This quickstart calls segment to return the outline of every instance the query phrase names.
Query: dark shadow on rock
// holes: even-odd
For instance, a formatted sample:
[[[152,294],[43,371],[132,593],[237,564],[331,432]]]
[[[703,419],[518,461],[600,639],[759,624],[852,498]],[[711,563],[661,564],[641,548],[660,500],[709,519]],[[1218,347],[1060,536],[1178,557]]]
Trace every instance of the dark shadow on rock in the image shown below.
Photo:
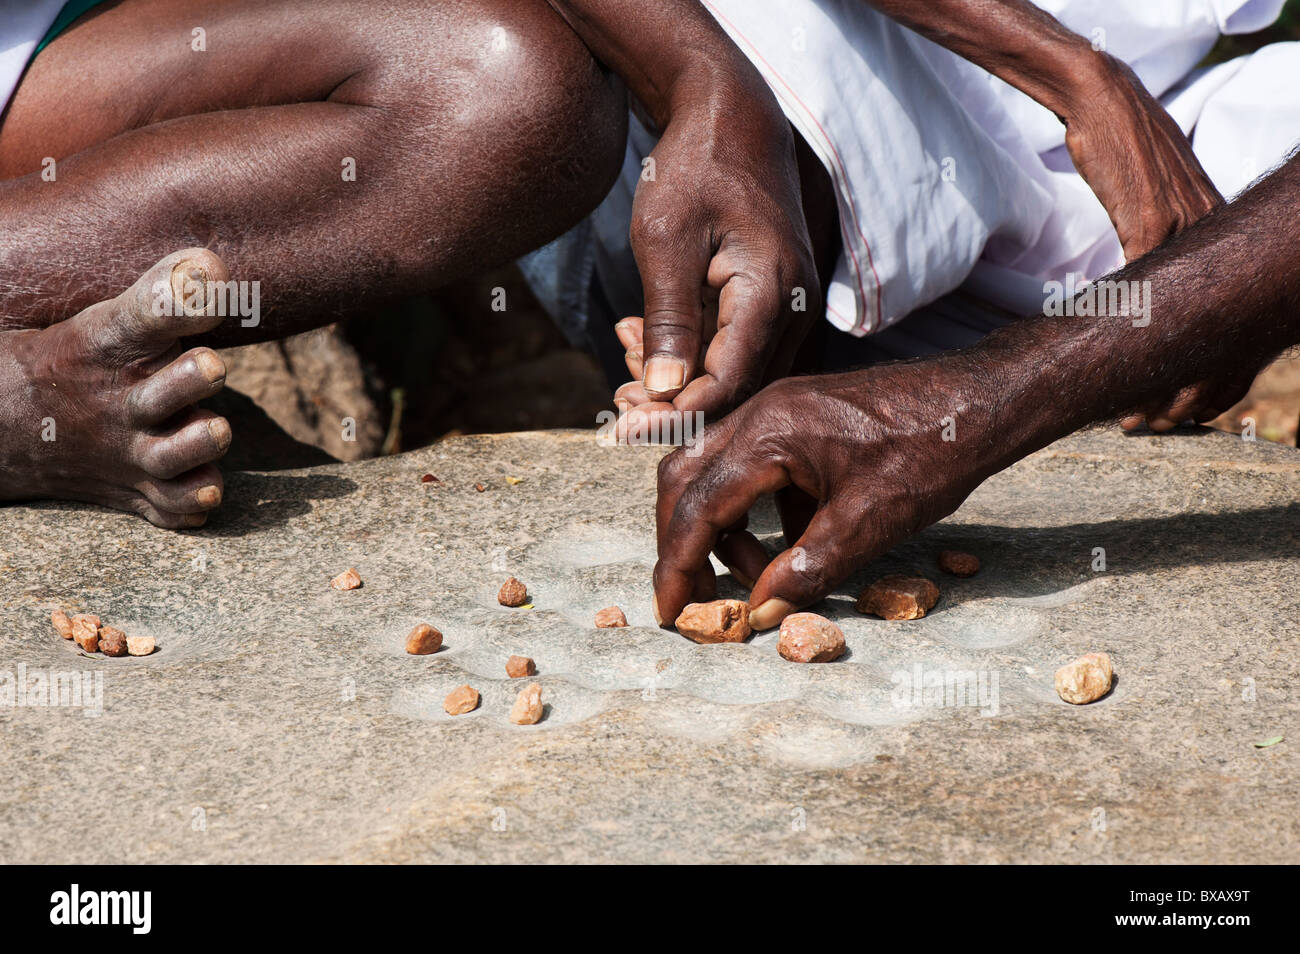
[[[319,448],[296,440],[249,398],[231,389],[227,388],[211,399],[201,402],[201,406],[226,418],[231,426],[233,437],[231,447],[220,463],[223,471],[298,469],[339,462],[334,457]]]
[[[352,479],[330,474],[298,476],[241,473],[226,474],[225,500],[198,535],[225,537],[241,537],[249,533],[278,526],[293,518],[308,514],[312,509],[312,501],[342,497],[357,491],[359,485]]]

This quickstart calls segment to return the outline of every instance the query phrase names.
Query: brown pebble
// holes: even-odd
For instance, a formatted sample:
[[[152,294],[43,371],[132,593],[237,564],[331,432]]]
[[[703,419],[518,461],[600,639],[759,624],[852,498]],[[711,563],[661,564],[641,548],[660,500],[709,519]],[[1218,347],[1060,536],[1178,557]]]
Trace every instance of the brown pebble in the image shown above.
[[[1113,679],[1113,670],[1110,658],[1107,653],[1089,653],[1056,670],[1054,682],[1057,693],[1066,702],[1077,705],[1093,702],[1110,691]]]
[[[933,582],[923,577],[898,574],[892,574],[881,578],[864,589],[855,605],[858,612],[875,615],[887,620],[914,620],[924,617],[927,611],[933,607],[939,598],[939,589]]]
[[[128,654],[127,639],[126,634],[116,628],[108,626],[102,626],[98,634],[98,648],[105,656],[120,657]]]
[[[510,714],[510,721],[515,724],[522,725],[530,725],[538,723],[543,716],[544,708],[541,700],[542,688],[539,684],[533,683],[521,690],[512,707]]]
[[[594,623],[596,628],[611,628],[624,627],[628,625],[624,612],[617,606],[611,606],[598,611],[595,615]]]
[[[444,709],[448,714],[453,716],[467,713],[472,711],[478,707],[480,699],[479,692],[468,685],[463,685],[453,690],[445,698],[443,704]]]
[[[73,639],[73,625],[67,613],[61,610],[55,610],[51,615],[51,621],[55,629],[62,638],[70,640]]]
[[[478,492],[482,493],[487,489],[485,485],[481,482],[476,482],[474,485],[474,489]]]
[[[749,605],[745,600],[723,599],[704,603],[691,603],[686,606],[675,622],[676,628],[680,634],[698,643],[710,644],[728,642],[744,642],[752,633],[749,620]]]
[[[441,648],[443,641],[443,636],[441,632],[427,623],[418,623],[406,638],[405,650],[408,654],[417,655],[425,655],[435,653]]]
[[[354,590],[358,588],[363,584],[355,568],[350,568],[331,580],[330,585],[333,589],[344,591]]]
[[[791,613],[781,624],[777,648],[781,656],[790,661],[800,663],[824,663],[833,661],[842,655],[846,649],[844,633],[835,623],[816,613]]]
[[[532,658],[520,655],[511,655],[506,662],[506,673],[511,678],[517,678],[534,675],[536,671],[535,663]]]
[[[78,614],[70,618],[73,629],[73,639],[82,650],[88,653],[94,653],[98,651],[98,633],[101,623],[99,617],[89,614]]]
[[[146,656],[152,654],[156,648],[156,643],[153,636],[146,635],[144,636],[127,636],[126,640],[128,653],[132,656]]]
[[[511,576],[500,588],[498,594],[498,601],[501,605],[509,607],[519,607],[527,602],[527,593],[526,586],[515,578]]]
[[[432,474],[428,473],[421,476],[421,482],[424,483],[440,482],[438,478]]]
[[[958,577],[971,577],[979,571],[981,565],[978,557],[972,554],[951,550],[943,550],[938,557],[938,566],[942,571]]]

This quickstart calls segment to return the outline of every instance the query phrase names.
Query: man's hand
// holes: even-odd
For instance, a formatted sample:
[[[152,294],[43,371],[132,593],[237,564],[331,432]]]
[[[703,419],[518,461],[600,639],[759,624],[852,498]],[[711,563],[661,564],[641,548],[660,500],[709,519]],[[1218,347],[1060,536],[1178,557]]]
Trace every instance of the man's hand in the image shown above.
[[[1117,231],[1126,257],[1134,261],[1224,202],[1193,153],[1190,142],[1162,106],[1147,91],[1126,64],[1105,54],[1096,54],[1095,78],[1081,87],[1086,91],[1075,97],[1066,116],[1066,145],[1076,168],[1107,211]]]
[[[631,241],[643,283],[645,302],[641,382],[620,404],[638,407],[631,420],[621,422],[621,433],[640,429],[655,417],[689,411],[722,414],[789,369],[801,339],[821,311],[820,292],[802,208],[793,132],[761,75],[696,0],[550,0],[601,61],[621,76],[661,136],[642,175],[634,202]]]
[[[954,510],[1006,456],[992,445],[1015,439],[1015,428],[1000,429],[987,408],[970,404],[978,386],[963,356],[892,365],[842,375],[788,378],[772,385],[705,432],[702,452],[693,457],[678,449],[660,465],[657,519],[659,558],[654,574],[656,618],[670,624],[688,602],[713,598],[714,579],[708,556],[713,549],[738,579],[752,585],[751,626],[769,629],[790,613],[822,599],[857,568]],[[745,528],[746,515],[761,494],[777,492],[788,549],[770,561],[763,547]],[[945,440],[945,417],[957,415],[965,439]]]

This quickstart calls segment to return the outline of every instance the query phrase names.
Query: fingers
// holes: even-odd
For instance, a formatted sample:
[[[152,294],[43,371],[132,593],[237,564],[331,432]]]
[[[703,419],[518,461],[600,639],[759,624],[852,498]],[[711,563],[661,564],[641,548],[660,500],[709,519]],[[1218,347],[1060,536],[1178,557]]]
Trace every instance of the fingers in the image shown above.
[[[224,455],[228,449],[232,438],[230,426],[224,418],[205,410],[194,409],[178,427],[163,434],[153,433],[140,433],[135,439],[133,451],[137,464],[147,475],[162,480],[170,480],[205,463],[212,463]]]
[[[635,219],[632,234],[632,245],[642,276],[645,304],[643,324],[643,386],[654,401],[670,402],[696,374],[703,333],[703,309],[701,298],[711,250],[706,243],[708,236],[697,228],[689,232],[684,243],[682,234],[663,218],[648,222],[642,216]]]
[[[146,378],[134,387],[127,395],[127,410],[133,423],[142,426],[158,425],[190,406],[219,392],[224,384],[226,373],[225,364],[215,352],[207,348],[196,348],[184,354],[165,367]]]
[[[615,325],[615,333],[625,350],[625,362],[632,380],[641,388],[644,368],[643,351],[643,320],[639,317],[634,316],[624,319]]]
[[[761,575],[752,592],[750,624],[756,631],[774,628],[790,613],[813,604],[822,599],[859,567],[888,547],[893,541],[873,538],[866,532],[860,515],[831,501],[817,510],[806,530],[793,547],[778,555]]]
[[[209,305],[215,292],[214,283],[228,281],[228,275],[223,263],[214,253],[204,249],[188,249],[167,256],[147,271],[128,289],[116,298],[91,307],[72,320],[89,322],[88,337],[102,352],[115,358],[151,356],[163,352],[179,338],[210,330],[224,319]]]
[[[735,580],[747,590],[751,590],[770,561],[769,555],[766,549],[754,535],[745,529],[727,531],[723,534],[714,550],[714,554],[728,569]]]
[[[736,455],[721,454],[703,464],[697,464],[678,450],[661,464],[657,512],[659,558],[654,571],[655,607],[659,621],[674,621],[696,588],[700,572],[709,568],[709,555],[725,532],[742,519],[761,494],[774,491],[789,481],[784,468],[773,460],[761,459],[752,454]]]

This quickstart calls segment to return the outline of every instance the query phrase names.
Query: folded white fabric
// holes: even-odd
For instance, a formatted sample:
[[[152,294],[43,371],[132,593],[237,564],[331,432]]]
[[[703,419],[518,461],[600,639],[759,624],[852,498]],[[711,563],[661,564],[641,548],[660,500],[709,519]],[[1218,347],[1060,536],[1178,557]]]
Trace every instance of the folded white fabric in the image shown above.
[[[64,0],[0,0],[0,112],[6,107],[36,47],[53,23],[64,4]]]

